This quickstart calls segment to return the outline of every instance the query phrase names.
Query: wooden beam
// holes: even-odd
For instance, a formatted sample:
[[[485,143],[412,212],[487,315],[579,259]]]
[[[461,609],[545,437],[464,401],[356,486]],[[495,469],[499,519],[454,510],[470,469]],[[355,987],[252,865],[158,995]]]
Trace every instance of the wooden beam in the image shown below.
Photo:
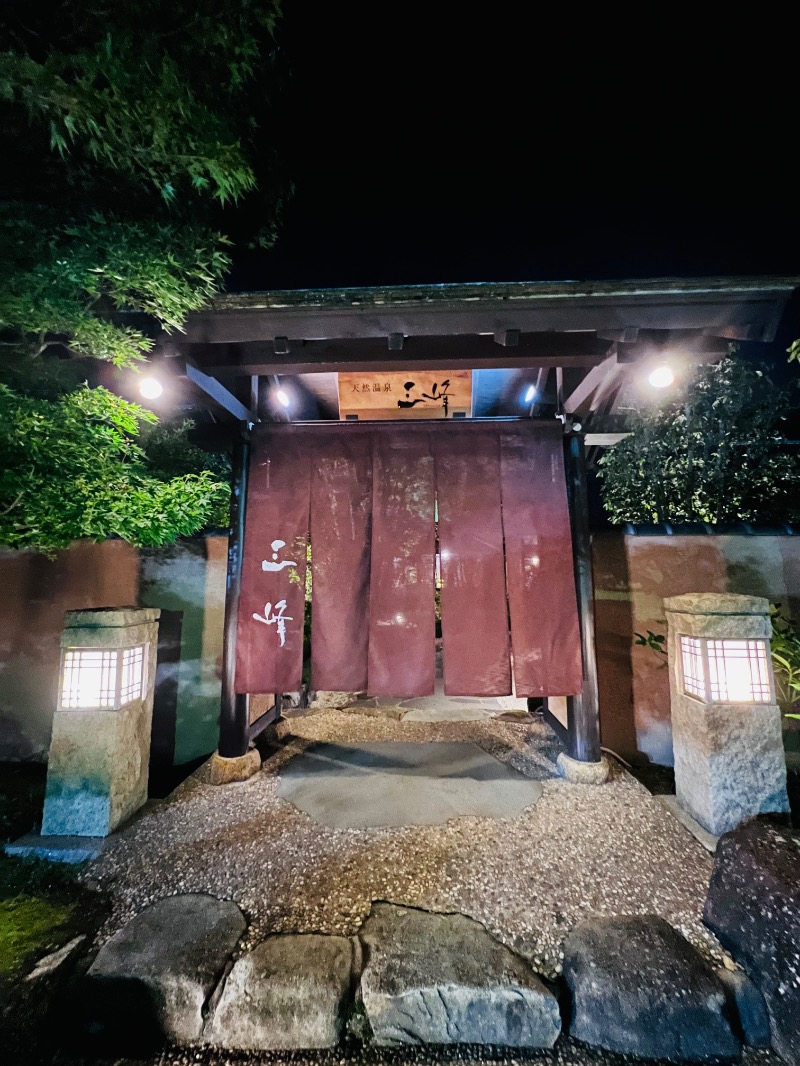
[[[582,413],[594,411],[608,392],[611,384],[619,375],[620,369],[615,352],[601,364],[592,368],[578,385],[564,401],[564,409],[567,414]]]
[[[508,348],[497,345],[492,336],[450,337],[407,337],[401,351],[388,351],[385,339],[290,341],[290,355],[278,356],[269,342],[229,345],[189,345],[184,347],[186,354],[207,373],[216,376],[286,374],[328,372],[445,369],[540,368],[557,366],[576,367],[592,367],[601,362],[608,353],[609,343],[599,341],[590,333],[521,334],[517,346]]]
[[[249,409],[215,378],[205,373],[187,361],[185,368],[186,377],[205,393],[215,405],[241,422],[257,422],[257,414]]]

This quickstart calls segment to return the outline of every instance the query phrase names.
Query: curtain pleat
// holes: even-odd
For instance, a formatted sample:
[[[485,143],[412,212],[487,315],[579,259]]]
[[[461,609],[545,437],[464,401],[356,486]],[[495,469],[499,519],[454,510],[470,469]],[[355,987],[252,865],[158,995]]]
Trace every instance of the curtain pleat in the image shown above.
[[[564,466],[561,426],[537,426],[534,431],[500,432],[502,508],[514,678],[517,695],[529,697],[578,694],[582,689],[581,649],[574,578],[572,548]]]
[[[315,445],[309,435],[296,432],[288,434],[278,428],[261,430],[254,436],[251,453],[237,642],[236,691],[240,693],[279,693],[298,691],[302,683],[305,589],[309,519],[311,453]]]
[[[435,551],[434,502],[434,467],[429,432],[405,432],[400,429],[373,432],[373,505],[369,634],[368,694],[405,697],[426,696],[434,693],[435,655],[434,555]]]
[[[311,500],[312,612],[313,626],[311,684],[314,689],[353,692],[367,689],[369,622],[370,544],[372,502],[372,443],[369,434],[338,432],[321,436],[312,476]]]
[[[501,510],[499,437],[496,429],[455,426],[434,435],[441,584],[444,690],[447,695],[478,696],[503,696],[511,693],[511,678]]]

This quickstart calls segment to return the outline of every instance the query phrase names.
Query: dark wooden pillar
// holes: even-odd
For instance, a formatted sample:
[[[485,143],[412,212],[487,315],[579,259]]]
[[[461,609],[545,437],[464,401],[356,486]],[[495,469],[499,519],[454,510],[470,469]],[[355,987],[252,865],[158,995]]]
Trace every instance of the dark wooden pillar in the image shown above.
[[[587,481],[583,434],[570,432],[565,439],[565,460],[572,532],[576,589],[580,626],[583,668],[583,693],[578,696],[568,697],[569,755],[574,759],[587,762],[597,762],[601,760],[597,671],[595,638],[593,572],[588,513]]]
[[[230,526],[228,551],[223,643],[221,708],[220,712],[219,755],[226,758],[235,758],[246,754],[249,746],[249,700],[247,695],[237,695],[234,688],[236,652],[237,624],[241,582],[250,445],[248,427],[244,422],[235,437],[232,456]]]

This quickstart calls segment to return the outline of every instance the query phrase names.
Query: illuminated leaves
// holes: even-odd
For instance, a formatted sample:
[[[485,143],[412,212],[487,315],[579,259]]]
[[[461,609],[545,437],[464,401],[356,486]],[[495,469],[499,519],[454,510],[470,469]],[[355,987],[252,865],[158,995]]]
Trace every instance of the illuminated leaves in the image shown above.
[[[0,542],[12,547],[34,549],[50,554],[78,539],[100,540],[116,536],[137,545],[161,545],[194,533],[224,514],[229,487],[213,473],[205,470],[163,478],[136,439],[144,426],[158,422],[152,413],[101,388],[82,388],[56,401],[27,398],[0,384]]]
[[[792,518],[797,511],[800,474],[796,457],[786,450],[779,424],[786,398],[756,365],[729,357],[717,364],[697,367],[683,393],[652,412],[640,413],[631,435],[613,447],[600,461],[604,505],[613,523],[768,521]]]

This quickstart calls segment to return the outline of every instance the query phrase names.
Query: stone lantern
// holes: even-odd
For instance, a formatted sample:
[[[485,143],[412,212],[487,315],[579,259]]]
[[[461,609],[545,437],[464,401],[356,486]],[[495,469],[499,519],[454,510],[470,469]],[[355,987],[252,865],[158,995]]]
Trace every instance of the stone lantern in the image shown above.
[[[128,607],[67,612],[61,643],[62,648],[58,703],[53,724],[41,836],[105,837],[146,802],[156,660],[159,609]]]
[[[676,792],[678,803],[709,832],[717,836],[733,828],[748,817],[764,812],[787,812],[786,771],[781,728],[781,713],[776,703],[770,653],[771,625],[768,600],[758,597],[729,594],[688,594],[664,600],[669,632],[668,646]]]

